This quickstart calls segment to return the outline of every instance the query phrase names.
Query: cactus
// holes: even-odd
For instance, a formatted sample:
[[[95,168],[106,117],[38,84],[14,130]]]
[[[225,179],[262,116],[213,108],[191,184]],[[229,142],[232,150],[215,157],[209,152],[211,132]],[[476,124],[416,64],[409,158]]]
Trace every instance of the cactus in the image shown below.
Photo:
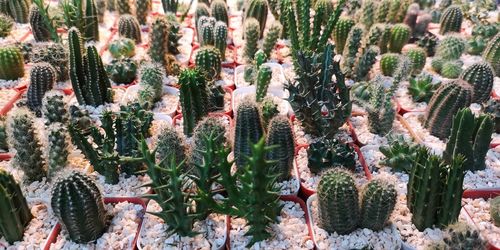
[[[84,37],[88,40],[97,41],[99,41],[99,29],[98,12],[95,0],[86,0],[85,5],[86,9],[85,10],[85,15],[84,19],[85,23],[84,27],[85,27]],[[123,2],[123,0],[122,1],[119,2]]]
[[[227,45],[227,41],[228,29],[226,24],[220,21],[216,23],[214,30],[214,45],[219,51],[221,55],[221,58],[225,60],[226,56],[225,52],[226,52]]]
[[[66,104],[64,100],[64,95],[60,92],[56,90],[50,90],[44,95],[42,109],[43,113],[43,117],[45,118],[47,124],[57,123],[66,124],[68,121],[68,112]]]
[[[389,137],[389,145],[385,146],[380,146],[379,151],[386,157],[379,164],[390,167],[394,171],[399,172],[403,172],[409,174],[411,171],[413,163],[415,159],[417,150],[419,146],[407,141],[402,137]]]
[[[452,5],[447,8],[443,13],[440,19],[440,29],[439,34],[443,35],[449,32],[460,32],[461,27],[462,23],[463,17],[462,11],[460,7],[455,5]]]
[[[60,82],[66,81],[69,77],[69,58],[67,50],[62,44],[49,42],[50,43],[37,43],[29,54],[29,58],[32,63],[37,63],[44,62],[48,63],[53,66],[57,73],[57,81]]]
[[[291,176],[291,172],[293,168],[294,155],[295,151],[295,141],[289,119],[285,116],[277,116],[271,119],[267,131],[266,145],[270,147],[273,146],[277,146],[277,147],[270,149],[266,156],[267,160],[274,162],[274,166],[269,171],[273,174],[278,175],[277,180],[279,182],[289,180]]]
[[[452,125],[453,115],[461,109],[470,105],[473,91],[471,86],[462,80],[456,80],[449,83],[441,85],[435,92],[432,97],[427,108],[424,125],[429,131],[433,135],[441,139],[447,138],[450,134],[450,129]]]
[[[390,41],[391,37],[391,35],[392,25],[385,24],[385,26],[382,32],[378,45],[381,51],[381,54],[383,54],[387,53],[388,49],[388,45]]]
[[[414,3],[410,5],[407,11],[404,19],[404,23],[410,27],[412,32],[412,37],[416,37],[414,36],[415,32],[415,28],[417,21],[418,16],[420,9],[420,8],[418,3]]]
[[[377,23],[385,23],[388,16],[389,10],[389,9],[391,6],[391,0],[382,0],[377,6],[375,13],[375,16],[374,21]]]
[[[276,22],[272,24],[265,36],[263,41],[262,48],[263,51],[267,58],[271,58],[271,53],[274,48],[277,41],[281,32],[282,32],[282,26],[281,24]]]
[[[493,88],[494,74],[493,70],[489,64],[484,62],[482,63],[476,63],[472,65],[462,72],[459,78],[472,85],[474,89],[473,93],[472,102],[477,103],[481,103],[485,102],[490,98],[490,94]]]
[[[139,24],[144,25],[148,24],[147,23],[147,17],[149,13],[152,9],[152,0],[136,0],[135,4],[136,6],[136,16],[139,23]]]
[[[251,153],[251,145],[258,142],[260,138],[264,136],[264,131],[262,126],[260,113],[257,104],[253,101],[246,97],[238,106],[236,113],[235,129],[234,142],[234,153],[236,165],[240,169],[244,168],[248,161],[247,157],[249,157]]]
[[[443,59],[439,57],[434,57],[431,62],[431,67],[435,72],[440,73],[442,69],[443,65],[446,61]]]
[[[264,98],[261,103],[262,121],[264,128],[267,128],[269,123],[272,118],[279,114],[278,105],[274,100],[272,97],[264,97]]]
[[[397,200],[397,193],[393,184],[388,181],[381,178],[373,179],[363,188],[361,196],[362,196],[360,214],[361,215],[360,222],[361,227],[370,229],[374,231],[378,231],[382,230],[393,211]]]
[[[210,17],[210,10],[208,6],[204,3],[199,2],[196,7],[195,14],[195,22],[196,30],[198,30],[199,21],[201,18],[202,17]],[[198,42],[199,40],[199,33],[198,35]]]
[[[359,12],[359,22],[364,25],[366,29],[370,29],[370,28],[373,24],[375,21],[375,14],[374,12],[376,8],[376,5],[374,1],[370,0],[366,0],[362,2],[362,7]]]
[[[68,138],[66,129],[63,124],[59,123],[54,123],[48,126],[48,132],[48,177],[54,177],[55,173],[63,169],[67,165],[69,152],[68,147]]]
[[[103,199],[99,189],[95,183],[87,176],[78,172],[74,172],[68,176],[57,181],[54,185],[52,191],[51,206],[54,213],[67,232],[72,242],[79,243],[90,243],[100,238],[107,228],[108,222],[108,217],[104,205]]]
[[[268,13],[268,4],[266,0],[249,0],[246,6],[246,9],[244,14],[244,18],[245,22],[250,18],[254,18],[258,21],[260,29],[260,32],[258,37],[256,38],[258,39],[263,37],[264,30],[265,30]]]
[[[14,23],[14,22],[11,17],[4,14],[0,13],[0,38],[4,38],[10,35],[10,33],[12,30]]]
[[[408,25],[400,23],[393,26],[391,30],[391,36],[389,42],[389,51],[395,53],[400,53],[403,47],[409,40],[411,33],[410,27]]]
[[[199,29],[200,34],[201,34],[199,42],[200,46],[214,45],[214,26],[212,23],[208,22],[204,23],[203,23]]]
[[[114,40],[109,44],[108,49],[108,50],[113,58],[118,59],[122,58],[122,57],[126,58],[130,58],[134,56],[135,56],[135,43],[133,40],[126,38],[121,38]]]
[[[171,13],[176,14],[178,9],[179,1],[177,0],[162,0],[162,6],[165,13]]]
[[[342,54],[351,29],[355,24],[354,20],[348,17],[341,17],[338,22],[334,29],[333,33],[333,37],[336,47],[336,51],[338,54]]]
[[[491,115],[493,120],[494,120],[495,126],[495,133],[500,133],[500,101],[497,100],[493,98],[490,98],[488,102],[486,103],[484,108],[484,112],[489,114]]]
[[[227,25],[229,25],[229,22],[227,6],[224,0],[214,0],[211,4],[210,6],[211,10],[211,16],[215,18],[217,21],[221,21],[225,23]]]
[[[0,79],[9,80],[15,80],[24,76],[24,61],[21,52],[18,48],[11,46],[7,46],[0,48]]]
[[[392,76],[394,73],[400,60],[400,56],[398,54],[394,53],[387,53],[382,55],[380,62],[380,68],[383,75],[388,76]]]
[[[387,14],[386,21],[388,23],[398,23],[397,18],[398,15],[400,10],[401,4],[402,3],[398,0],[390,0],[389,9]],[[406,14],[406,11],[405,12]]]
[[[408,58],[409,58],[412,65],[412,69],[411,74],[413,75],[417,75],[421,72],[425,65],[427,56],[423,48],[412,48],[408,50],[404,53]]]
[[[466,108],[459,111],[454,117],[450,137],[447,143],[443,156],[444,160],[449,163],[460,154],[465,157],[465,162],[466,170],[476,171],[485,169],[485,159],[489,146],[494,127],[493,121],[489,115],[481,115],[476,119],[470,110],[471,109]]]
[[[408,88],[408,92],[412,98],[416,102],[428,102],[439,85],[440,84],[432,84],[433,76],[430,74],[422,72],[417,76],[409,80],[410,85]]]
[[[209,135],[212,138],[214,145],[220,146],[224,146],[227,142],[226,135],[226,129],[224,125],[218,118],[214,117],[206,117],[200,121],[194,130],[193,137],[194,149],[191,156],[191,161],[196,164],[202,164],[203,158],[203,153],[210,147],[207,143],[206,139]]]
[[[414,28],[413,31],[413,37],[419,38],[425,35],[428,29],[428,27],[432,20],[432,18],[430,14],[423,14],[418,18],[418,22],[416,23]]]
[[[463,62],[459,60],[455,61],[448,61],[443,63],[440,72],[442,76],[446,78],[455,79],[459,77],[462,71],[462,68]]]
[[[179,77],[180,93],[180,100],[182,108],[184,134],[189,137],[191,136],[196,125],[200,120],[208,114],[209,91],[207,89],[207,84],[202,72],[196,69],[187,69],[182,71]]]
[[[33,37],[37,43],[38,42],[49,41],[50,39],[50,34],[45,22],[44,17],[40,12],[39,8],[35,5],[34,4],[31,8],[29,16],[29,21]]]
[[[262,65],[259,69],[256,80],[256,102],[262,102],[263,98],[267,95],[267,91],[272,77],[272,71],[270,67],[266,65]]]
[[[318,204],[318,213],[319,217],[318,226],[331,233],[335,232],[342,235],[347,234],[355,230],[358,224],[360,212],[358,203],[358,190],[351,174],[344,170],[338,168],[329,170],[322,174],[317,190]]]
[[[195,59],[195,64],[202,74],[205,74],[205,77],[210,81],[214,80],[219,79],[221,71],[221,55],[218,49],[212,46],[206,46],[201,48],[200,48],[196,54]]]
[[[463,52],[464,52],[466,44],[463,38],[460,37],[456,35],[448,35],[440,41],[436,49],[436,57],[439,57],[446,60],[455,60],[459,59]]]
[[[16,150],[16,153],[14,157],[14,165],[24,171],[24,178],[26,182],[41,181],[46,175],[45,164],[42,153],[41,144],[37,136],[35,129],[34,118],[31,112],[26,108],[18,108],[9,113],[7,133],[8,134],[10,147]]]
[[[8,152],[9,150],[9,148],[7,138],[8,138],[7,135],[6,127],[7,127],[6,121],[6,117],[5,116],[1,116],[0,119],[0,152]]]
[[[110,91],[111,85],[106,73],[101,59],[95,47],[91,45],[87,47],[85,55],[83,54],[82,41],[79,33],[76,28],[72,28],[68,31],[70,55],[70,77],[74,92],[79,104],[84,105],[91,105],[95,107],[111,101],[111,95]]]
[[[56,81],[56,72],[54,68],[50,64],[46,63],[40,63],[33,65],[30,71],[30,84],[28,88],[27,97],[27,105],[31,111],[32,111],[39,117],[41,116],[42,100],[46,92],[52,89]]]
[[[79,107],[79,106],[75,105],[71,105],[69,108],[69,114],[70,114],[69,118],[69,123],[73,125],[76,128],[81,130],[83,135],[88,136],[90,133],[90,127],[92,126],[93,122],[88,111],[88,110]]]
[[[176,164],[179,164],[186,159],[187,151],[186,143],[183,136],[172,127],[164,127],[158,135],[156,147],[157,147],[157,153],[155,157],[160,161],[166,158],[170,155],[174,156]],[[163,163],[168,164],[168,161]],[[166,166],[161,164],[159,165]]]
[[[343,56],[344,60],[342,60],[341,68],[343,72],[346,76],[350,76],[353,74],[352,70],[355,64],[356,60],[356,56],[358,52],[363,34],[364,27],[357,25],[353,27],[349,33],[344,50],[343,51]]]
[[[124,59],[112,60],[106,67],[106,71],[109,77],[114,83],[119,84],[127,84],[131,83],[136,79],[137,73],[137,63],[132,59],[126,58]]]
[[[365,48],[370,47],[368,46],[374,45],[378,46],[379,44],[385,29],[385,24],[378,23],[373,25],[372,25],[370,29],[368,34],[363,38],[362,47]]]
[[[24,231],[33,217],[27,204],[27,202],[23,194],[19,185],[11,174],[0,168],[0,219],[0,233],[7,242],[12,243],[23,240]]]
[[[152,26],[152,30],[150,34],[149,48],[148,53],[154,63],[155,62],[164,65],[166,64],[165,57],[167,51],[169,40],[168,42],[167,28],[167,24],[164,18],[156,17],[153,22]]]
[[[417,40],[417,45],[425,50],[428,56],[434,56],[437,44],[438,44],[438,40],[436,36],[431,33],[427,32],[426,32],[424,36],[419,38],[418,42]]]
[[[380,50],[377,46],[371,46],[365,49],[365,50],[358,59],[358,60],[354,68],[354,74],[353,79],[356,81],[365,80],[368,76],[368,74],[372,67],[375,63],[376,62],[376,58],[379,54]]]
[[[482,56],[486,62],[487,62],[493,67],[496,76],[500,76],[500,33],[498,33],[498,34],[494,36],[488,44],[486,48],[483,52]]]
[[[131,9],[130,3],[129,0],[115,0],[115,5],[116,9],[120,15],[131,14],[132,14]]]
[[[258,50],[257,45],[259,38],[259,23],[256,19],[252,18],[249,18],[245,20],[244,28],[245,38],[246,40],[244,50],[244,55],[247,60],[250,61],[254,59],[254,56],[257,51]]]
[[[139,24],[139,23],[135,17],[127,14],[128,15],[122,15],[119,20],[118,27],[118,31],[120,36],[134,40],[138,44],[142,42],[141,34],[141,30]]]
[[[310,145],[307,151],[308,157],[308,166],[311,172],[315,174],[318,174],[327,169],[335,167],[342,167],[351,171],[354,171],[356,167],[355,152],[353,148],[348,143],[343,143],[336,139],[326,139],[324,140],[319,140],[311,144]]]
[[[180,23],[177,20],[177,18],[175,14],[171,13],[166,13],[165,17],[167,25],[168,44],[167,49],[168,53],[173,54],[175,55],[179,53],[178,47],[180,38],[182,37],[182,34],[180,33],[181,27]]]
[[[9,13],[17,23],[28,23],[29,19],[29,11],[31,2],[28,0],[8,0]]]
[[[165,77],[165,73],[161,66],[157,64],[147,63],[141,65],[139,77],[139,84],[140,88],[138,96],[138,101],[141,105],[143,107],[150,109],[153,107],[156,102],[160,100],[163,94],[163,78]]]
[[[490,216],[495,226],[499,227],[500,225],[500,199],[498,196],[490,200]]]
[[[456,223],[449,225],[444,233],[443,239],[442,243],[437,245],[443,249],[468,249],[479,250],[486,249],[487,243],[486,241],[482,239],[478,231],[473,229],[468,225],[462,222],[456,222]]]

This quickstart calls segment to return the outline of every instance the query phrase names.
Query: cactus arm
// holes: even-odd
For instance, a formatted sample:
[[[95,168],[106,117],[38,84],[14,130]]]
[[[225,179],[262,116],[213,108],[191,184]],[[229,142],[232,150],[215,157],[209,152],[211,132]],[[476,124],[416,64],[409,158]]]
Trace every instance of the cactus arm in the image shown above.
[[[70,60],[70,77],[72,85],[74,92],[79,104],[83,105],[87,103],[87,101],[84,97],[84,90],[87,84],[85,76],[85,72],[84,68],[81,41],[80,35],[76,29],[70,29],[68,33],[68,37]]]
[[[100,76],[98,69],[98,54],[97,49],[93,46],[89,46],[87,49],[88,71],[88,75],[87,80],[90,84],[88,84],[91,103],[89,103],[93,106],[98,106],[102,104],[103,97],[105,93],[102,93],[99,87],[98,83],[101,81]]]
[[[492,139],[491,135],[493,134],[494,129],[494,125],[493,121],[490,116],[486,115],[481,115],[476,123],[473,136],[473,157],[474,161],[473,166],[471,170],[475,171],[478,170],[484,170],[486,166],[485,165],[485,157],[489,148],[490,143]]]
[[[472,146],[470,142],[474,132],[474,116],[470,109],[466,108],[459,111],[454,117],[451,131],[451,135],[444,151],[443,156],[446,162],[451,163],[454,158],[461,154],[465,157],[465,162],[466,166],[471,166],[474,162],[472,151]]]
[[[308,48],[308,43],[310,35],[310,14],[311,0],[300,0],[299,2],[300,6],[301,16],[299,16],[301,28],[300,28],[302,36],[301,39],[302,47],[304,48]]]
[[[442,227],[444,227],[457,221],[461,208],[461,200],[463,192],[463,182],[465,174],[464,167],[465,160],[462,154],[452,158],[451,164],[448,166],[447,173],[447,177],[445,185],[443,189],[443,193],[441,203],[442,207],[438,210],[438,219],[437,224]]]
[[[325,6],[324,5],[320,5],[316,10],[316,12],[313,21],[313,29],[312,34],[310,38],[309,44],[306,47],[311,48],[316,47],[319,41],[321,30],[321,25],[322,23],[325,10]]]
[[[283,15],[286,17],[286,21],[288,28],[288,32],[292,46],[293,57],[296,59],[297,57],[296,53],[300,50],[300,46],[298,36],[297,28],[296,19],[293,8],[292,9],[292,4],[290,0],[281,0],[282,4],[285,8],[283,11]]]
[[[331,15],[323,32],[319,41],[318,51],[321,52],[321,48],[323,48],[324,47],[320,45],[326,44],[332,33],[334,28],[337,23],[344,6],[346,0],[340,0],[338,3],[333,15]]]
[[[99,41],[99,30],[98,13],[96,5],[95,0],[86,0],[85,4],[86,6],[84,22],[85,24],[85,37],[88,39],[95,41]]]

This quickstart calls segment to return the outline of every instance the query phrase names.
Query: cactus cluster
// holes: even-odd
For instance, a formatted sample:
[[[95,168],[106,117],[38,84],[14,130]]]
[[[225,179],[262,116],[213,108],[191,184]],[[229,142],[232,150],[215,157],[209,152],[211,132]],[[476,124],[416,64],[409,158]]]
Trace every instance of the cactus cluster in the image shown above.
[[[57,74],[57,81],[61,82],[65,81],[69,79],[69,57],[67,49],[63,45],[59,43],[48,42],[46,43],[38,43],[34,46],[29,54],[29,58],[30,62],[35,63],[45,62],[50,64],[56,70]]]
[[[16,23],[20,23],[24,24],[29,22],[29,14],[31,1],[29,0],[2,0],[2,3],[0,3],[0,12],[1,12],[13,18]]]
[[[169,127],[164,127],[160,132],[157,137],[157,144],[156,142],[157,153],[155,156],[159,161],[166,159],[170,157],[174,157],[176,165],[184,161],[187,157],[187,149],[185,140],[183,135],[176,131],[175,128]],[[165,160],[164,164],[169,164],[169,162]],[[165,167],[166,165],[159,164]]]
[[[459,60],[460,57],[465,50],[466,45],[464,40],[460,37],[455,35],[449,35],[442,39],[439,43],[436,50],[436,54],[431,63],[432,68],[437,72],[442,74],[444,77],[453,79],[458,78],[462,71],[463,62]]]
[[[153,62],[159,63],[163,65],[167,65],[166,64],[165,56],[168,51],[169,37],[167,34],[168,25],[165,19],[161,17],[157,17],[153,20],[150,36],[148,53],[151,58]]]
[[[310,144],[307,151],[308,159],[308,167],[312,173],[318,174],[325,170],[336,167],[342,167],[351,171],[354,171],[356,167],[355,152],[352,146],[347,143],[342,142],[337,139],[327,139],[323,140],[319,140],[315,142]]]
[[[118,31],[120,36],[126,38],[132,39],[133,40],[137,43],[141,43],[142,42],[141,31],[140,26],[138,21],[134,16],[130,15],[126,14],[128,15],[121,15],[118,24]]]
[[[197,26],[198,37],[200,46],[214,46],[218,49],[221,54],[222,59],[225,60],[225,53],[227,45],[228,28],[226,23],[222,21],[218,21],[213,17],[202,17],[200,22]]]
[[[39,63],[32,66],[30,73],[30,84],[28,88],[27,97],[27,104],[30,110],[34,112],[37,116],[41,116],[42,100],[44,96],[47,91],[51,90],[56,81],[57,74],[54,68],[50,64],[46,63]]]
[[[12,46],[5,46],[0,49],[0,79],[9,80],[15,80],[19,78],[24,76],[24,60],[20,50],[16,47]]]

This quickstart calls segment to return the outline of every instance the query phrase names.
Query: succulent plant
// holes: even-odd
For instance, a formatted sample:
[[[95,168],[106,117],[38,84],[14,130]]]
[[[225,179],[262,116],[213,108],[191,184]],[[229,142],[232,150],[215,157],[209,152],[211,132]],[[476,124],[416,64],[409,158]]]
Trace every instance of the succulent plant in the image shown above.
[[[138,96],[138,101],[141,105],[143,107],[150,109],[153,107],[156,102],[160,100],[163,94],[163,80],[165,76],[165,72],[161,65],[153,63],[143,63],[140,67],[139,80],[139,84],[140,88]]]
[[[59,221],[67,232],[71,241],[81,244],[93,242],[99,238],[105,231],[108,225],[108,217],[100,190],[91,178],[79,172],[74,172],[68,176],[57,181],[54,185],[52,190],[51,207]]]
[[[263,37],[264,32],[266,25],[268,13],[268,4],[266,0],[249,0],[246,6],[244,17],[245,22],[250,18],[254,18],[258,21],[260,30],[259,35],[257,38],[258,39]]]
[[[13,46],[3,46],[0,50],[0,79],[9,80],[15,80],[19,78],[24,76],[24,60],[20,50]]]
[[[85,3],[85,15],[83,19],[85,23],[84,36],[87,40],[98,41],[99,41],[99,29],[98,12],[95,0],[86,0]],[[124,1],[118,1],[121,2],[126,2]]]
[[[51,64],[57,72],[57,81],[61,82],[65,81],[69,79],[69,57],[67,49],[63,45],[59,43],[47,42],[49,43],[38,43],[34,46],[29,54],[29,59],[32,63],[36,63],[45,62]]]
[[[409,26],[405,24],[400,23],[393,26],[391,30],[391,36],[389,42],[389,51],[395,53],[400,53],[404,45],[409,41],[411,33],[411,30]]]
[[[49,125],[48,130],[48,177],[54,177],[55,173],[65,168],[68,162],[69,148],[68,150],[69,140],[66,129],[64,125],[56,122]]]
[[[277,181],[279,182],[289,180],[292,175],[293,164],[295,152],[295,140],[289,119],[285,116],[277,116],[270,120],[267,132],[266,145],[270,147],[265,159],[273,162],[272,166],[269,170],[273,175],[277,175]]]
[[[165,57],[168,50],[168,42],[169,44],[167,32],[168,27],[167,23],[165,19],[161,17],[156,17],[152,23],[152,27],[151,36],[149,42],[149,48],[148,53],[151,58],[153,62],[159,63],[165,66],[166,62]]]
[[[438,40],[436,36],[429,32],[426,32],[424,36],[420,37],[418,41],[417,40],[417,45],[425,50],[428,56],[434,56],[436,47],[438,43]]]
[[[122,15],[128,14],[132,14],[131,9],[130,2],[126,0],[125,1],[115,0],[115,7],[119,14]]]
[[[465,43],[464,39],[456,35],[447,35],[440,41],[436,49],[436,57],[438,57],[442,58],[446,60],[455,60],[459,59],[462,54],[465,50],[466,43]]]
[[[390,143],[386,146],[380,146],[379,148],[380,152],[386,157],[381,162],[381,164],[389,167],[395,171],[400,172],[410,173],[415,159],[417,150],[419,146],[407,141],[403,138],[399,138],[390,138]]]
[[[249,18],[245,20],[244,29],[245,38],[246,40],[244,50],[244,56],[250,61],[254,59],[254,56],[258,49],[257,45],[259,38],[259,34],[260,30],[259,23],[256,19],[252,18]]]
[[[43,101],[42,110],[43,116],[46,120],[46,124],[57,123],[66,124],[69,118],[68,115],[68,109],[66,104],[64,100],[64,94],[59,91],[55,90],[51,90],[46,92],[45,96],[43,97]]]
[[[221,54],[221,59],[225,60],[226,56],[227,40],[228,33],[228,29],[227,25],[223,22],[218,21],[215,25],[214,32],[214,46],[218,49]]]
[[[494,74],[492,67],[487,63],[476,63],[470,66],[466,70],[465,69],[459,77],[468,83],[473,86],[474,90],[472,100],[472,102],[477,103],[481,103],[485,102],[490,98],[490,94],[493,88]]]
[[[106,71],[109,77],[114,83],[119,84],[127,84],[131,83],[136,79],[137,73],[137,66],[136,62],[132,59],[128,58],[122,59],[113,59],[106,67]]]
[[[206,139],[210,136],[212,142],[219,146],[224,146],[227,144],[226,133],[226,128],[222,122],[218,118],[214,117],[206,117],[199,122],[194,130],[193,135],[193,150],[191,156],[191,162],[199,165],[203,164],[204,153],[209,147],[208,143]]]
[[[152,9],[152,1],[150,0],[136,0],[135,2],[136,12],[136,16],[139,23],[139,24],[144,25],[148,24],[147,23],[147,17],[149,13]]]
[[[10,35],[11,32],[14,24],[14,22],[11,17],[4,14],[0,13],[0,38],[4,38]]]
[[[353,80],[357,81],[364,80],[368,77],[368,74],[375,63],[376,62],[376,58],[379,54],[380,53],[380,49],[376,46],[370,46],[364,50],[357,60],[357,62],[353,70]]]
[[[6,118],[5,116],[1,116],[0,119],[0,152],[8,152],[9,148],[8,143],[7,129]]]
[[[210,17],[210,8],[204,3],[200,2],[196,5],[195,16],[195,22],[196,30],[198,30],[198,28],[199,20],[203,17]],[[199,40],[199,35],[198,37],[198,42]]]
[[[362,48],[365,49],[370,46],[381,46],[380,43],[385,30],[387,25],[382,23],[377,23],[373,25],[372,25],[368,33],[367,33],[363,39],[362,44]]]
[[[362,40],[364,27],[359,25],[355,25],[357,26],[352,27],[349,33],[343,52],[342,57],[343,55],[344,60],[342,60],[341,68],[343,73],[348,77],[353,74],[353,68],[356,62],[356,58]]]
[[[461,7],[454,5],[447,7],[446,9],[443,13],[440,19],[440,29],[439,34],[443,35],[449,32],[460,32],[461,27],[463,18]]]
[[[268,128],[268,123],[269,125],[270,120],[279,114],[278,105],[274,99],[270,96],[266,97],[265,96],[260,105],[262,116],[262,120],[263,126],[264,128]]]
[[[333,32],[333,36],[336,46],[336,51],[338,54],[342,54],[347,40],[349,35],[350,31],[355,24],[354,20],[349,17],[345,16],[341,17],[340,17],[335,27]]]
[[[180,93],[180,99],[183,115],[183,122],[184,134],[189,137],[191,136],[195,127],[198,122],[208,115],[209,91],[204,75],[198,69],[187,69],[182,71],[179,77]]]
[[[164,127],[158,135],[156,147],[157,147],[157,153],[155,157],[160,161],[169,157],[169,155],[173,155],[175,159],[176,164],[179,164],[187,158],[187,149],[185,140],[183,135],[178,132],[172,127]],[[170,164],[167,160],[164,164]],[[166,165],[159,164],[165,167]]]
[[[462,68],[463,62],[459,60],[455,60],[457,61],[447,61],[442,64],[442,67],[440,71],[441,75],[446,78],[455,79],[459,77],[462,72]]]
[[[486,249],[487,242],[481,238],[478,231],[473,229],[468,225],[462,222],[457,222],[452,224],[447,227],[443,237],[443,249],[462,249],[481,250]]]
[[[251,146],[264,136],[264,131],[261,120],[261,117],[258,106],[254,101],[249,98],[245,98],[238,106],[236,113],[235,129],[233,150],[237,167],[240,169],[244,168],[251,153]]]
[[[271,58],[271,53],[274,48],[277,41],[282,31],[282,25],[276,22],[271,25],[266,34],[263,41],[262,48],[263,51],[267,58]]]
[[[262,102],[263,98],[267,95],[267,91],[272,77],[272,70],[269,66],[265,65],[262,65],[259,69],[257,73],[257,76],[255,80],[256,90],[256,102]]]
[[[500,101],[497,100],[493,98],[490,98],[487,103],[486,103],[484,108],[484,112],[490,114],[492,117],[494,121],[495,125],[495,131],[496,133],[500,133]]]
[[[408,92],[412,98],[416,102],[428,102],[431,98],[434,92],[438,87],[440,83],[433,84],[433,75],[423,72],[415,77],[411,78],[409,82],[410,84],[408,88]]]
[[[227,25],[229,25],[228,8],[225,1],[223,0],[214,0],[211,4],[210,6],[211,10],[211,16],[215,18],[217,21],[221,21],[225,23]]]
[[[50,35],[51,35],[44,19],[45,18],[40,12],[40,10],[36,5],[32,5],[30,10],[29,19],[32,35],[36,42],[50,41]]]
[[[141,43],[142,42],[141,31],[140,26],[138,21],[134,16],[130,15],[126,14],[128,15],[121,15],[119,20],[118,27],[118,31],[120,36],[126,38],[132,39],[133,40],[137,43]]]
[[[493,67],[495,71],[495,75],[498,76],[500,75],[500,32],[491,39],[486,48],[483,52],[482,56],[486,62],[487,62]]]
[[[375,12],[375,22],[378,23],[385,23],[388,16],[389,9],[391,4],[391,0],[382,0],[382,1],[378,3]]]
[[[28,88],[27,97],[27,105],[31,111],[32,111],[39,117],[41,116],[42,100],[46,92],[52,89],[56,81],[57,74],[54,68],[50,64],[46,63],[40,63],[33,65],[30,71],[30,84]]]
[[[490,217],[496,227],[500,226],[500,199],[497,195],[497,197],[491,199],[490,202]]]
[[[407,50],[404,54],[409,58],[412,65],[412,69],[411,73],[412,75],[416,75],[420,73],[424,67],[425,65],[427,56],[425,50],[421,48],[412,48]]]
[[[370,28],[373,24],[375,21],[375,15],[376,3],[371,0],[367,0],[362,2],[362,4],[361,8],[358,13],[359,17],[359,22],[364,25],[366,29],[370,29]]]
[[[325,139],[323,140],[319,140],[309,145],[309,147],[307,151],[308,155],[308,166],[311,172],[315,174],[319,174],[323,171],[331,168],[342,167],[349,170],[354,171],[356,167],[355,152],[352,146],[346,143],[344,143],[336,139]]]
[[[136,52],[135,49],[135,43],[132,39],[126,38],[119,38],[117,39],[112,41],[108,46],[108,50],[114,59],[129,58],[134,57]]]
[[[364,187],[361,193],[360,225],[361,227],[370,229],[374,231],[378,231],[382,230],[392,213],[396,204],[397,198],[397,192],[393,184],[387,180],[381,178],[377,178],[369,181]]]
[[[380,68],[383,75],[388,76],[392,76],[394,73],[399,63],[400,59],[400,55],[395,53],[387,53],[382,55],[380,62]]]
[[[195,58],[195,62],[196,68],[198,68],[203,75],[207,78],[207,80],[211,82],[217,79],[219,79],[222,67],[221,65],[222,59],[219,50],[212,46],[205,46],[200,48],[196,54]]]
[[[0,168],[0,219],[0,233],[7,242],[12,243],[22,240],[24,235],[24,231],[33,217],[19,185],[11,174]]]
[[[9,9],[9,13],[12,18],[18,23],[28,23],[29,19],[29,12],[31,1],[27,0],[7,0],[7,5]]]

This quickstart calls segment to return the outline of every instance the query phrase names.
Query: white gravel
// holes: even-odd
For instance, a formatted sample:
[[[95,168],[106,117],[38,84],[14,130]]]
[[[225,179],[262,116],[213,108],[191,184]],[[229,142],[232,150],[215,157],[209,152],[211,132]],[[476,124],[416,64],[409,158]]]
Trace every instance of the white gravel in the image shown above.
[[[490,203],[491,199],[486,200],[481,198],[482,199],[464,199],[463,202],[465,203],[464,208],[471,217],[477,227],[481,233],[481,235],[487,239],[490,243],[498,248],[500,245],[500,227],[496,227],[492,222],[490,214]]]

